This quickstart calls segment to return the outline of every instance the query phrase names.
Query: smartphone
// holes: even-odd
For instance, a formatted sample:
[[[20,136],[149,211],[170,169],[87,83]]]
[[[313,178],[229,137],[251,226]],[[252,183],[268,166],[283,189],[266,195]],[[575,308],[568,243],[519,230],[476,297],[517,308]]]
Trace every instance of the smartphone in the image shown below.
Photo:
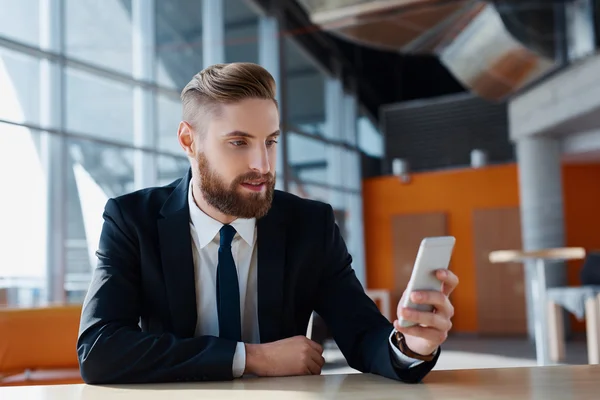
[[[429,312],[434,308],[430,305],[414,304],[410,299],[411,293],[415,291],[441,291],[442,282],[435,275],[435,271],[442,269],[448,269],[456,239],[451,236],[443,236],[441,237],[428,237],[423,239],[420,245],[410,279],[404,296],[401,302],[401,307],[412,308],[421,311]],[[414,322],[408,321],[401,318],[399,321],[401,327],[409,327],[416,324]]]

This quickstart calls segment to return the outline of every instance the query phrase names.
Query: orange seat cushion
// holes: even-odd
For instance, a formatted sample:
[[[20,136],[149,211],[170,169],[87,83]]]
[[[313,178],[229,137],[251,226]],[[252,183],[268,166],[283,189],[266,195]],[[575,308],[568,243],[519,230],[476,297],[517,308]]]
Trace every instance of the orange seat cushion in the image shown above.
[[[4,376],[22,373],[27,370],[46,370],[79,369],[76,347],[81,311],[81,305],[76,306],[45,307],[26,309],[12,308],[0,309],[0,376]]]

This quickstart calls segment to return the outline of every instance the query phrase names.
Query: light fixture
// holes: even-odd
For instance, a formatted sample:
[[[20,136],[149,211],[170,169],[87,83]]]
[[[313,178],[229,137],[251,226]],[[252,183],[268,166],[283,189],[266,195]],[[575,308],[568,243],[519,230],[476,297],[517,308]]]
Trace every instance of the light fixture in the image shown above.
[[[395,158],[392,162],[392,173],[403,183],[409,183],[411,179],[410,178],[408,163],[405,159]]]

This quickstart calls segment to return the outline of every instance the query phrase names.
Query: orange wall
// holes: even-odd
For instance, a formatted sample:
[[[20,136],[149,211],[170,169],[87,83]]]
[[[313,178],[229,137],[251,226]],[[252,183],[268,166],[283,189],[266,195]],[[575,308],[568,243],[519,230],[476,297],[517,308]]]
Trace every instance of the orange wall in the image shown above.
[[[458,237],[450,268],[460,277],[460,287],[453,295],[453,303],[456,309],[453,325],[456,332],[477,332],[477,307],[475,270],[473,253],[472,210],[477,209],[508,207],[517,207],[519,203],[517,167],[513,164],[479,169],[465,169],[413,174],[409,184],[403,184],[391,176],[368,179],[363,182],[365,235],[367,271],[367,284],[369,288],[393,289],[391,225],[391,216],[397,214],[445,212],[448,218],[448,234]],[[564,173],[567,245],[574,245],[600,248],[600,206],[593,206],[600,203],[600,165],[566,166]],[[574,263],[569,273],[571,283],[577,284],[579,263]]]
[[[600,165],[571,165],[565,168],[563,181],[565,196],[564,200],[566,235],[567,246],[580,246],[589,250],[600,250]],[[570,285],[580,285],[579,276],[583,261],[569,262],[568,276]],[[580,332],[585,331],[585,321],[578,321],[571,315],[571,319],[575,330]]]

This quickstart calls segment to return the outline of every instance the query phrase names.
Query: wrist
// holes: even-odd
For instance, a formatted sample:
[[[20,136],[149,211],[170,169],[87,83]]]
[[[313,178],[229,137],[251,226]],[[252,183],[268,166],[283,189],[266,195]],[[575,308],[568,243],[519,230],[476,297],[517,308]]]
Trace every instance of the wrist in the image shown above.
[[[246,363],[244,373],[254,375],[260,375],[261,364],[262,362],[262,358],[260,350],[260,345],[256,344],[245,344],[246,358]]]
[[[401,352],[407,356],[413,358],[425,361],[431,361],[435,356],[435,352],[438,346],[430,347],[432,346],[424,346],[422,342],[418,344],[411,340],[410,336],[405,336],[401,333],[396,331],[394,336],[396,345]]]

